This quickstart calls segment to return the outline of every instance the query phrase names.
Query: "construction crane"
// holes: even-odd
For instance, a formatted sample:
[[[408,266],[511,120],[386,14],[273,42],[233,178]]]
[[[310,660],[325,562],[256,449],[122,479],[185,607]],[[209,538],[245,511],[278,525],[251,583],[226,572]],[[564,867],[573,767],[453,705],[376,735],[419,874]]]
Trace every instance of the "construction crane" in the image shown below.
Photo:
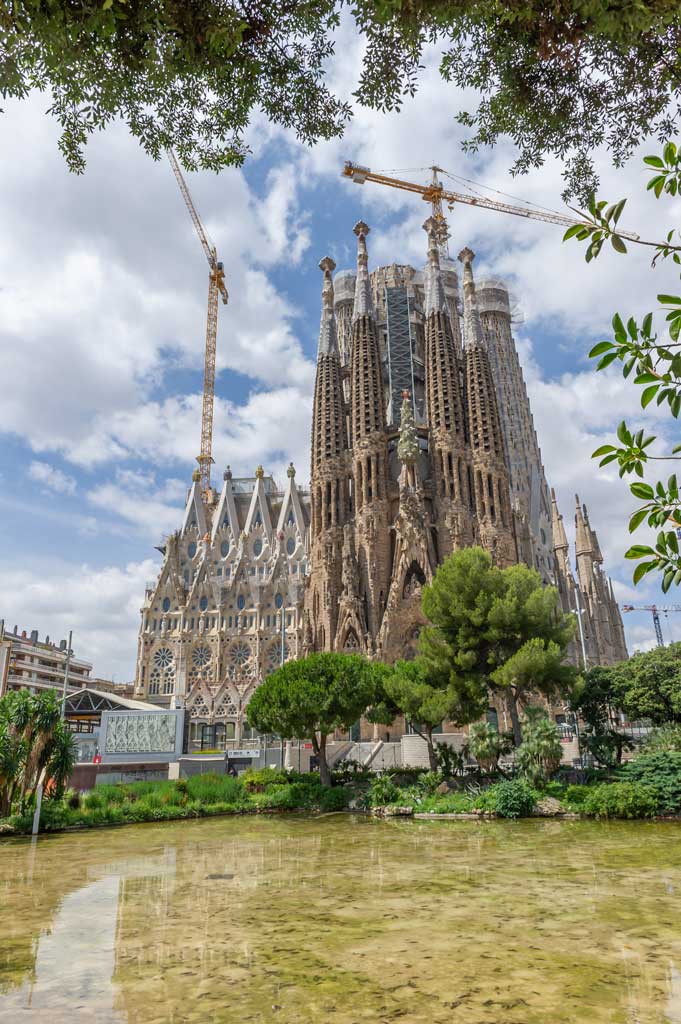
[[[449,211],[458,203],[568,227],[578,222],[577,218],[536,207],[522,207],[480,196],[470,195],[445,189],[439,179],[438,173],[448,173],[438,166],[431,166],[432,177],[430,184],[424,185],[371,171],[369,168],[346,161],[341,175],[351,178],[356,184],[363,184],[368,181],[419,194],[423,199],[431,204],[432,215],[438,225],[438,242],[441,255],[449,259],[448,244],[449,231],[443,209],[443,203],[447,204]],[[617,232],[624,238],[637,241],[640,236],[623,232]]]
[[[221,297],[224,305],[228,304],[228,294],[225,284],[223,263],[218,260],[216,248],[209,239],[197,212],[187,185],[178,162],[173,152],[169,149],[167,154],[181,192],[207,259],[209,267],[208,305],[205,348],[200,454],[197,458],[200,472],[201,492],[205,499],[209,495],[212,459],[212,445],[218,306],[218,293]]]
[[[681,605],[659,606],[653,605],[635,606],[628,604],[623,604],[621,607],[623,612],[644,611],[650,611],[652,614],[655,631],[657,646],[661,647],[665,646],[661,627],[660,616],[659,612],[663,612],[665,616],[670,612],[681,612]]]

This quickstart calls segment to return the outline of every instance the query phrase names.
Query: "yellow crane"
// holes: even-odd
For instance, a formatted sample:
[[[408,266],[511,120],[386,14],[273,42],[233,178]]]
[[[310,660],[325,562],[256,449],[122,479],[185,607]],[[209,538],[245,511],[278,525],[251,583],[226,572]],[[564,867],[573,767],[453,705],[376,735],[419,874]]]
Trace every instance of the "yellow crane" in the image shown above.
[[[218,293],[222,298],[222,302],[226,305],[228,301],[228,294],[225,284],[223,263],[218,260],[216,248],[209,239],[196,210],[190,193],[178,162],[172,150],[167,150],[167,154],[181,192],[207,259],[209,267],[208,309],[206,330],[200,454],[196,459],[199,464],[202,495],[206,497],[210,490],[210,481],[212,458],[212,445],[218,306]]]
[[[348,177],[358,184],[363,184],[368,181],[421,195],[422,199],[431,204],[432,214],[439,227],[439,246],[441,255],[448,258],[448,246],[449,230],[443,211],[443,204],[447,204],[449,211],[458,203],[568,227],[578,222],[578,218],[562,214],[536,206],[522,207],[481,196],[472,195],[445,189],[439,179],[437,174],[448,173],[436,165],[429,168],[432,173],[431,182],[425,185],[393,177],[387,174],[372,171],[367,167],[346,161],[341,175]],[[619,232],[622,237],[636,241],[640,236]]]

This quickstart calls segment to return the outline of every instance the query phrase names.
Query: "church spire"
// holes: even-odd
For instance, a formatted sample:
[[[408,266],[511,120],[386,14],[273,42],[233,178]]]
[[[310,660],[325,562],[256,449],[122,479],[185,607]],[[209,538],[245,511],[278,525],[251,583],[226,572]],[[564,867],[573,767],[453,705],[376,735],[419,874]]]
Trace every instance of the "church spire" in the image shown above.
[[[322,310],[318,349],[318,355],[338,355],[338,349],[334,308],[334,293],[332,273],[336,266],[332,258],[327,256],[320,261],[319,266],[324,275],[322,293]]]
[[[428,233],[428,264],[426,269],[424,314],[426,318],[433,312],[446,312],[447,306],[440,264],[437,231],[438,226],[435,218],[429,217],[423,225],[423,229]]]
[[[484,345],[484,340],[478,307],[476,291],[472,268],[472,264],[475,257],[474,252],[466,246],[459,254],[458,259],[463,265],[464,322],[463,328],[464,340],[465,345]]]
[[[343,397],[333,304],[333,285],[331,275],[336,263],[329,257],[320,260],[319,268],[323,271],[322,309],[313,410],[312,453],[312,474],[314,478],[321,464],[341,457],[347,445]]]
[[[578,560],[581,555],[593,556],[591,533],[588,526],[588,520],[586,516],[586,507],[581,505],[579,495],[575,495],[576,504],[575,521],[576,536],[575,551]]]
[[[556,554],[561,556],[561,562],[567,561],[569,547],[562,516],[558,508],[557,500],[555,491],[552,487],[551,491],[552,511],[552,532],[553,544]]]
[[[366,239],[370,229],[366,223],[358,221],[353,230],[358,239],[357,260],[357,271],[353,315],[353,322],[364,316],[375,318],[375,314],[368,271],[368,257]]]
[[[358,222],[353,229],[358,239],[357,274],[353,320],[351,365],[351,422],[353,447],[362,438],[382,432],[385,426],[384,399],[380,351],[368,271],[368,262],[366,238],[370,228],[363,222]]]

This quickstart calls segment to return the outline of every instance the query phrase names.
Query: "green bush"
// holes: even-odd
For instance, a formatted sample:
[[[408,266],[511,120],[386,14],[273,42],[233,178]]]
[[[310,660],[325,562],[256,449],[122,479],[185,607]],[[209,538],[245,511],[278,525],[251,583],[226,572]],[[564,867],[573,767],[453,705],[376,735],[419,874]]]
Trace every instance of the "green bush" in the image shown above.
[[[675,723],[668,723],[652,731],[647,738],[643,749],[645,754],[664,752],[681,752],[681,724]]]
[[[592,787],[582,804],[583,813],[597,818],[641,818],[652,817],[656,813],[658,804],[658,794],[655,788],[639,782],[617,782],[608,784],[602,784]]]
[[[332,812],[345,810],[348,804],[351,795],[349,791],[340,785],[332,788],[324,787],[320,787],[319,806],[320,810],[324,812]]]
[[[271,767],[259,769],[248,768],[240,777],[240,779],[248,793],[264,792],[270,787],[274,785],[287,785],[291,780],[291,774],[284,770]]]
[[[658,796],[658,813],[667,814],[681,813],[681,752],[668,751],[641,755],[625,765],[619,772],[619,777],[625,781],[637,782],[656,789]]]
[[[491,810],[503,818],[514,819],[530,815],[536,801],[536,794],[525,781],[517,780],[508,780],[497,783],[476,799],[476,807]]]
[[[567,786],[563,795],[560,799],[572,810],[581,811],[584,803],[594,787],[584,785],[572,784]]]
[[[368,796],[369,805],[374,807],[379,806],[384,806],[398,802],[401,794],[401,792],[389,776],[380,776],[373,780],[370,786]]]

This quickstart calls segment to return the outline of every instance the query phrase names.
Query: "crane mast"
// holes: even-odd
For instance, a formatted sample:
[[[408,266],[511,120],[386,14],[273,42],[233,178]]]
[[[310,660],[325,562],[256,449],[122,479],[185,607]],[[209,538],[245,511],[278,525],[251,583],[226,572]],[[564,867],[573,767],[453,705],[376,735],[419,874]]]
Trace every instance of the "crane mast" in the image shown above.
[[[421,195],[422,199],[430,203],[433,217],[440,226],[438,242],[441,256],[448,257],[447,239],[449,234],[443,210],[443,203],[446,203],[450,211],[458,203],[567,227],[579,222],[577,218],[537,208],[531,209],[483,197],[479,197],[444,189],[437,176],[443,169],[436,166],[431,167],[432,179],[429,184],[424,185],[372,171],[367,167],[346,161],[341,175],[351,178],[356,184],[363,184],[368,181]],[[630,240],[638,240],[638,235],[619,232],[621,236]]]
[[[212,443],[214,404],[217,330],[218,314],[218,297],[221,296],[223,304],[228,304],[228,294],[225,284],[223,263],[218,260],[215,246],[210,241],[197,212],[187,185],[178,162],[172,150],[167,150],[167,155],[179,187],[205,254],[209,267],[208,303],[205,346],[200,455],[197,458],[200,473],[201,491],[205,499],[210,490],[210,481],[212,460]]]

